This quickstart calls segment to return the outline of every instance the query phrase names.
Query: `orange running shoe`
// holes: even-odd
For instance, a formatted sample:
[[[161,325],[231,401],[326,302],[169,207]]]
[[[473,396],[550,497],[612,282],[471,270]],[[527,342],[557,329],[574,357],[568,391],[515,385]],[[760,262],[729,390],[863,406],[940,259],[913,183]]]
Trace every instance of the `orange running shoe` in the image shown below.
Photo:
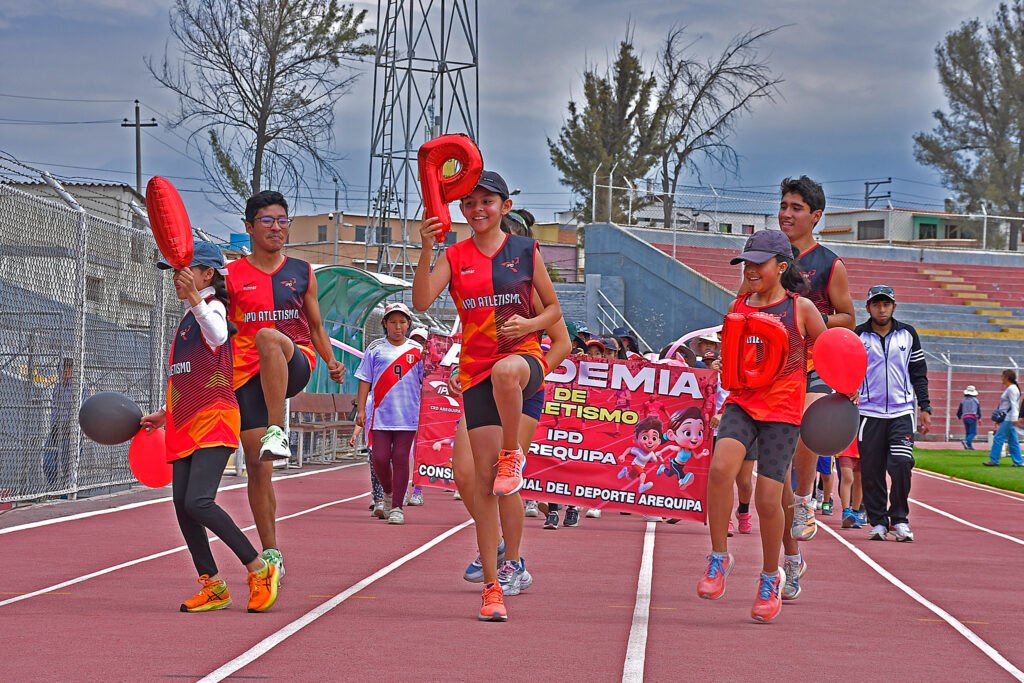
[[[733,569],[734,559],[730,552],[723,557],[712,554],[708,556],[708,567],[698,583],[698,594],[701,598],[710,599],[717,599],[723,596],[726,588],[726,579]]]
[[[200,592],[180,605],[180,612],[202,612],[222,609],[230,606],[232,602],[225,582],[221,579],[211,580],[209,576],[205,574],[196,579],[203,586]]]
[[[250,590],[250,597],[248,605],[248,612],[262,612],[268,610],[275,602],[277,598],[280,574],[277,567],[273,563],[265,562],[265,568],[248,574],[248,582]]]
[[[759,592],[752,609],[751,616],[755,621],[766,623],[775,618],[781,612],[782,598],[781,592],[786,579],[785,571],[780,567],[777,575],[772,577],[762,572],[759,579]]]
[[[504,605],[502,589],[497,581],[484,586],[482,593],[482,606],[478,618],[481,621],[507,621],[507,611]]]
[[[497,465],[497,473],[493,488],[493,494],[497,496],[513,495],[521,489],[523,484],[523,470],[526,460],[521,448],[514,450],[503,450],[499,453]]]

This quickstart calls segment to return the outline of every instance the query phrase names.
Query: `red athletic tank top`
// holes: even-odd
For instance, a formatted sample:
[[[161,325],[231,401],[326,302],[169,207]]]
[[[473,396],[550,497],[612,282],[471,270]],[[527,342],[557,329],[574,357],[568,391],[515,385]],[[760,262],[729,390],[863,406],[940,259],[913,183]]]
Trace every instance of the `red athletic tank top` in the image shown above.
[[[287,256],[281,266],[273,273],[266,273],[253,266],[245,257],[227,265],[229,274],[226,279],[230,300],[228,319],[235,323],[238,333],[230,340],[234,357],[234,388],[239,388],[259,372],[259,358],[255,343],[255,335],[260,328],[273,327],[291,338],[308,359],[312,371],[316,363],[316,354],[312,346],[309,325],[302,308],[305,296],[313,276],[310,263]]]
[[[508,355],[530,355],[539,359],[546,372],[546,367],[538,336],[532,333],[517,339],[502,337],[498,333],[504,322],[514,315],[533,317],[532,295],[535,258],[538,246],[535,240],[515,235],[506,235],[502,247],[490,258],[483,255],[471,237],[447,248],[446,254],[451,270],[450,292],[460,316],[463,336],[460,359],[460,381],[464,391],[487,378],[495,362]]]
[[[834,252],[819,243],[799,256],[798,262],[800,271],[807,279],[810,285],[810,289],[805,296],[812,302],[820,313],[827,315],[831,315],[837,312],[829,297],[828,290],[836,263],[841,260]],[[813,355],[813,345],[809,344],[807,348],[807,366],[809,371],[814,370]]]
[[[735,312],[745,314],[756,312],[771,314],[782,322],[789,334],[789,354],[780,373],[768,387],[756,389],[742,389],[731,392],[725,403],[735,403],[757,421],[780,422],[799,425],[802,418],[806,389],[806,375],[805,342],[798,329],[796,302],[799,296],[789,291],[784,299],[774,304],[759,308],[746,304],[750,294],[746,294],[737,299],[734,308]],[[762,342],[754,337],[753,341],[757,346]]]
[[[190,456],[196,449],[219,446],[237,448],[239,442],[240,420],[238,404],[232,386],[232,356],[230,346],[226,343],[216,348],[209,347],[204,339],[198,322],[190,310],[180,322],[172,342],[169,363],[165,441],[169,461]],[[214,300],[213,296],[206,298],[207,303]]]

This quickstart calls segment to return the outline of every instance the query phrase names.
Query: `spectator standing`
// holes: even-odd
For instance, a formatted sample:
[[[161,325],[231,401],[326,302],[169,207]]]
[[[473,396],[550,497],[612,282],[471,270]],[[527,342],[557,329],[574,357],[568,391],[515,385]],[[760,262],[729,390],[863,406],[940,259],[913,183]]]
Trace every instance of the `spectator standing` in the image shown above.
[[[961,442],[966,450],[974,450],[972,442],[977,433],[977,427],[981,416],[980,401],[977,399],[978,393],[974,385],[968,385],[964,391],[964,397],[961,402],[957,412],[957,418],[962,420],[965,428],[965,437]]]
[[[994,423],[998,425],[997,431],[994,437],[988,460],[982,463],[987,466],[998,466],[1002,453],[1002,448],[1004,443],[1008,445],[1009,453],[1014,467],[1024,466],[1018,436],[1014,424],[1019,417],[1020,390],[1018,385],[1016,372],[1011,369],[1005,369],[1002,374],[1002,381],[1004,388],[997,408],[992,417]]]
[[[893,287],[877,284],[869,290],[866,306],[871,319],[855,329],[867,352],[867,372],[859,394],[860,427],[858,433],[863,495],[871,530],[868,537],[873,540],[886,540],[890,528],[897,541],[913,541],[914,537],[908,522],[911,475],[915,462],[913,455],[915,424],[915,395],[918,408],[917,431],[926,435],[930,428],[931,409],[929,400],[926,363],[917,332],[912,326],[898,321],[892,316],[896,305]],[[886,472],[892,480],[886,507]]]
[[[44,449],[43,470],[48,483],[52,487],[58,484],[62,487],[70,486],[69,476],[72,441],[72,429],[75,416],[75,408],[73,400],[73,361],[69,358],[63,359],[60,379],[54,384],[51,397],[50,430]],[[84,381],[82,387],[82,401],[89,397],[89,390]]]

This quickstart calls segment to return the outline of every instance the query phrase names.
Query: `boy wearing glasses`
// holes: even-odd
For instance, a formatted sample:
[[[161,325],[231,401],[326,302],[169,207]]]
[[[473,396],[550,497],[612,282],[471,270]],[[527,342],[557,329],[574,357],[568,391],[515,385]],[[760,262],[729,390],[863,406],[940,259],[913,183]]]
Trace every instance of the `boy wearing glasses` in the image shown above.
[[[326,361],[331,379],[341,383],[346,369],[334,356],[329,338],[321,323],[316,283],[309,263],[281,254],[290,229],[286,200],[279,192],[263,191],[250,198],[246,203],[245,226],[251,240],[252,254],[228,264],[227,282],[230,298],[228,319],[238,327],[238,333],[231,339],[234,371],[233,384],[241,412],[241,441],[245,455],[248,478],[248,497],[263,548],[263,559],[278,566],[280,577],[284,576],[283,560],[277,544],[275,519],[276,501],[272,485],[272,461],[290,455],[288,435],[283,429],[285,400],[301,392],[308,382],[318,354]]]

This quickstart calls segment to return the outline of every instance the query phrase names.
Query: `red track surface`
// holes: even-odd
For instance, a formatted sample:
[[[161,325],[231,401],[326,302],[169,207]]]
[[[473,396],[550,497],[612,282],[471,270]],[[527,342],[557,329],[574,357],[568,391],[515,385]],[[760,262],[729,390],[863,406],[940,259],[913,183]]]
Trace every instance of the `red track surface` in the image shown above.
[[[655,525],[649,622],[633,622],[646,525],[637,517],[606,513],[601,520],[582,519],[579,528],[544,531],[539,520],[528,520],[524,552],[536,584],[519,596],[506,599],[511,618],[506,624],[478,623],[479,585],[463,582],[461,572],[475,554],[472,526],[463,528],[389,572],[285,637],[265,644],[230,676],[298,681],[395,679],[468,680],[502,675],[501,662],[515,668],[503,676],[526,680],[621,680],[629,641],[647,635],[642,671],[646,680],[674,680],[704,676],[716,681],[793,678],[828,680],[900,679],[910,681],[1012,680],[1014,676],[936,614],[890,582],[825,530],[803,547],[809,566],[801,595],[770,625],[757,625],[748,618],[761,556],[757,532],[730,540],[737,564],[724,599],[713,602],[698,600],[695,588],[709,544],[705,528],[695,524]],[[462,506],[440,491],[428,490],[426,507],[408,509],[405,527],[389,526],[368,516],[366,495],[278,522],[288,572],[278,603],[266,614],[247,614],[244,570],[219,541],[213,549],[236,602],[230,609],[206,614],[179,614],[177,605],[197,589],[187,552],[181,550],[4,605],[10,599],[183,545],[169,502],[45,526],[0,533],[5,569],[0,584],[0,641],[4,680],[120,680],[197,679],[207,676],[339,594],[468,519]],[[964,624],[1012,668],[1024,669],[1024,648],[1020,644],[1019,568],[1024,562],[1024,498],[970,488],[918,473],[912,499],[1020,541],[995,536],[914,504],[910,518],[918,540],[912,544],[868,542],[865,530],[838,530],[839,517],[824,518],[829,526],[914,591]],[[277,482],[280,517],[367,493],[367,468],[360,465]],[[217,499],[241,525],[252,524],[244,489],[223,491]],[[0,527],[13,528],[29,519],[19,510],[0,516]],[[59,514],[81,511],[75,503],[56,507]],[[131,494],[111,500],[113,506],[134,501]]]

